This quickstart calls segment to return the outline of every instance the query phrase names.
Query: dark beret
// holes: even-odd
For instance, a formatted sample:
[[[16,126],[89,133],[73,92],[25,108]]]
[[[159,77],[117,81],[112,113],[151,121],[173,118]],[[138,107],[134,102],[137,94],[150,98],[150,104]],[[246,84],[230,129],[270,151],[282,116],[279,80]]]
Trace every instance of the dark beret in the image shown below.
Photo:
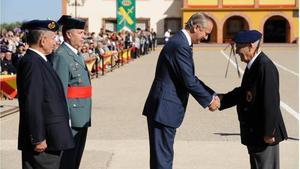
[[[62,25],[64,30],[75,29],[84,29],[85,27],[85,21],[82,20],[78,18],[72,18],[72,17],[68,15],[64,15],[57,21],[59,25]]]
[[[45,30],[52,31],[54,32],[58,30],[59,26],[55,21],[51,20],[30,20],[32,21],[25,22],[22,24],[21,29],[26,30]]]
[[[0,49],[0,53],[4,53],[8,52],[12,53],[13,52],[9,50],[7,46],[1,46]]]
[[[71,18],[71,16],[69,15],[62,15],[61,18],[56,22],[60,25],[62,25],[65,21],[67,18]]]
[[[1,46],[0,49],[0,53],[5,53],[7,51],[7,47],[5,46]]]
[[[240,44],[248,43],[252,43],[258,41],[260,38],[261,40],[262,35],[261,33],[255,30],[244,30],[246,31],[241,31],[237,33],[234,37],[234,42]]]

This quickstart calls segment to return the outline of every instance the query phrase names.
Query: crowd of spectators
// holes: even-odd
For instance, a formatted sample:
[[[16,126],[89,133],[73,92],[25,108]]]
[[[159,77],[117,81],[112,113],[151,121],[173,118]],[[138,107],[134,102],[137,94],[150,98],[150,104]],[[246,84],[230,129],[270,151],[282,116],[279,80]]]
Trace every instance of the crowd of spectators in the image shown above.
[[[3,30],[1,33],[0,42],[0,56],[1,66],[0,68],[1,74],[14,74],[16,73],[16,69],[18,58],[22,57],[25,53],[28,47],[24,41],[24,31],[23,33],[20,29],[16,29],[12,31],[7,31]]]
[[[151,31],[146,30],[142,30],[137,28],[136,32],[125,31],[117,32],[112,32],[101,29],[97,35],[95,32],[85,32],[85,40],[84,44],[80,50],[86,62],[90,60],[96,60],[100,62],[105,54],[109,52],[115,54],[112,59],[115,64],[118,60],[117,53],[125,49],[131,50],[131,55],[134,59],[141,56],[149,53],[150,51],[155,50],[156,44],[156,34],[151,28]],[[25,53],[29,46],[26,43],[26,38],[25,33],[18,28],[9,31],[1,30],[0,41],[0,57],[1,65],[0,70],[1,74],[15,74],[18,62],[18,61]],[[58,47],[63,41],[62,33],[57,31],[57,35],[56,39],[57,43],[56,47]]]

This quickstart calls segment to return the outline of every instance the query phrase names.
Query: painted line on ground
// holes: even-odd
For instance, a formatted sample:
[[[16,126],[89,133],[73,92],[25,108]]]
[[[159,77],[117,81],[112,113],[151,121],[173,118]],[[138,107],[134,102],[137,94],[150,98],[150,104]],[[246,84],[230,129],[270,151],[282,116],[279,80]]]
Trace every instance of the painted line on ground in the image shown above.
[[[298,120],[299,120],[299,113],[293,109],[288,105],[285,102],[281,101],[280,101],[280,106],[294,117]],[[237,66],[235,62],[228,58],[230,57],[222,50],[220,50],[220,51],[225,58],[230,61],[231,64],[236,68],[237,68]],[[244,72],[239,66],[239,70],[243,75],[244,73]]]
[[[274,61],[272,62],[278,67],[298,77],[299,77],[299,74],[281,65]]]

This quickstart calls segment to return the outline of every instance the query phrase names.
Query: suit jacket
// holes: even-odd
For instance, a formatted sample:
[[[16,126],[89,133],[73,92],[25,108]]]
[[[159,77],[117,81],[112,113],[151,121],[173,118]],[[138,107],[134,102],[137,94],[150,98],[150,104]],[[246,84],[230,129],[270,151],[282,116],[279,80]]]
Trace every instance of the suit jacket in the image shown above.
[[[9,74],[13,73],[14,74],[16,73],[16,69],[12,62],[12,60],[7,60],[5,59],[0,61],[1,63],[1,71],[4,72],[2,71],[7,71],[8,75]]]
[[[149,118],[151,118],[158,122],[168,126],[176,128],[180,126],[183,120],[188,100],[189,94],[191,94],[198,102],[204,108],[208,106],[212,99],[214,92],[195,76],[192,49],[189,45],[187,39],[182,31],[177,32],[163,48],[159,56],[156,69],[155,77],[148,96],[144,107],[143,114]]]
[[[17,70],[19,59],[20,61],[21,57],[23,57],[23,55],[18,53],[14,53],[13,55],[12,53],[12,59],[11,60],[13,65]]]
[[[63,43],[55,52],[51,58],[52,64],[53,62],[53,67],[56,71],[62,81],[65,93],[67,94],[67,88],[70,86],[91,86],[91,83],[88,70],[84,62],[83,57],[76,54],[68,47]],[[71,127],[89,127],[91,124],[91,98],[87,98],[79,99],[78,98],[74,99],[67,98],[68,105],[71,121]]]
[[[241,142],[246,145],[257,146],[266,145],[263,139],[264,136],[274,136],[277,143],[287,138],[287,134],[281,113],[280,108],[279,81],[279,76],[277,68],[269,58],[262,52],[261,52],[251,66],[250,70],[246,70],[240,87],[235,88],[234,90],[224,95],[223,99],[221,101],[221,105],[220,110],[228,108],[237,105],[238,118],[240,122]]]
[[[17,87],[19,96],[18,96],[20,112],[18,147],[21,150],[28,150],[33,148],[33,144],[46,140],[48,146],[47,150],[62,150],[71,148],[74,146],[74,142],[71,130],[69,126],[69,119],[67,105],[61,81],[49,63],[44,60],[35,52],[29,49],[25,55],[20,61],[19,63],[17,75]]]

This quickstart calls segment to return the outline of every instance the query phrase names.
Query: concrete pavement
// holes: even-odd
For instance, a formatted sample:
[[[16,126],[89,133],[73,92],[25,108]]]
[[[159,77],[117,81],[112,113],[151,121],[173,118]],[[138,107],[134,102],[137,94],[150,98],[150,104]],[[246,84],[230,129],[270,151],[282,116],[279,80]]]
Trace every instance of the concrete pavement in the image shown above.
[[[97,79],[93,79],[93,107],[92,126],[89,130],[86,148],[82,161],[81,169],[147,169],[149,156],[148,137],[146,119],[141,114],[144,103],[154,76],[155,67],[159,50],[157,50],[120,68]],[[191,96],[190,98],[185,119],[182,125],[176,132],[174,169],[245,169],[249,168],[248,156],[246,147],[240,144],[239,131],[237,116],[234,108],[219,112],[210,112],[202,108]],[[218,92],[226,92],[239,85],[241,80],[237,76],[235,68],[230,65],[227,79],[224,78],[227,61],[220,51],[225,46],[203,46],[194,47],[194,57],[197,76],[209,86]],[[1,152],[0,169],[19,169],[21,163],[20,152],[16,150],[16,142],[18,130],[18,113],[0,119],[1,124],[1,141],[0,148]],[[282,109],[283,114],[288,133],[291,139],[282,143],[280,150],[282,169],[299,169],[299,153],[298,149],[299,137],[298,120],[286,111]],[[299,77],[279,68],[281,85],[281,100],[288,104],[292,109],[298,111]],[[270,46],[265,48],[266,53],[270,55],[271,59],[298,73],[298,48],[287,46],[282,49]],[[1,104],[16,104],[16,101],[1,101]],[[246,66],[239,62],[242,68]]]

